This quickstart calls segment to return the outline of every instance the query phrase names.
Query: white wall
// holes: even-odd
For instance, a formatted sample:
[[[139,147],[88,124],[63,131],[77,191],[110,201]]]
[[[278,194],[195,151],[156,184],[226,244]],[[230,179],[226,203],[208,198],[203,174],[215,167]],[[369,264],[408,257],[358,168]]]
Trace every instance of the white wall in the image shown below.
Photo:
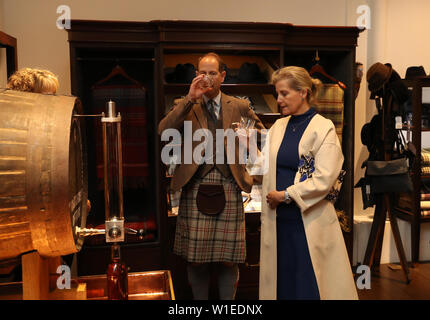
[[[37,67],[50,69],[59,76],[61,87],[59,93],[70,93],[69,55],[66,31],[57,29],[56,20],[59,15],[56,11],[59,5],[70,5],[72,19],[113,20],[138,21],[163,20],[199,20],[234,21],[283,22],[306,25],[345,25],[346,21],[347,0],[322,0],[318,1],[310,0],[271,0],[267,1],[253,0],[220,0],[210,7],[201,1],[189,0],[174,1],[170,0],[145,1],[139,0],[88,0],[3,0],[4,14],[4,29],[18,39],[18,51],[19,67]]]
[[[383,31],[378,36],[377,40],[380,42],[383,49],[374,54],[371,58],[377,59],[392,63],[393,66],[403,78],[408,67],[414,65],[423,65],[427,73],[430,74],[430,43],[428,40],[428,32],[430,29],[430,21],[429,17],[430,9],[430,1],[426,0],[413,0],[409,1],[397,0],[371,0],[374,2],[384,3],[377,14],[385,24]]]

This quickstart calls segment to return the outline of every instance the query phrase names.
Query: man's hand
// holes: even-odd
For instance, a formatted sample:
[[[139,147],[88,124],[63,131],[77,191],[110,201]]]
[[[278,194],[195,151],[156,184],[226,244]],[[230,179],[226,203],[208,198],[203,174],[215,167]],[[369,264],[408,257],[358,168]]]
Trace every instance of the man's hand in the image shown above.
[[[201,86],[201,82],[204,76],[204,74],[200,74],[194,78],[190,86],[188,95],[187,95],[191,102],[195,102],[198,100],[197,99],[201,98],[203,94],[212,90],[212,87],[205,87]]]
[[[285,198],[284,191],[278,191],[274,190],[274,191],[269,192],[266,197],[266,200],[268,204],[271,209],[276,209],[279,204],[284,201],[284,196]]]

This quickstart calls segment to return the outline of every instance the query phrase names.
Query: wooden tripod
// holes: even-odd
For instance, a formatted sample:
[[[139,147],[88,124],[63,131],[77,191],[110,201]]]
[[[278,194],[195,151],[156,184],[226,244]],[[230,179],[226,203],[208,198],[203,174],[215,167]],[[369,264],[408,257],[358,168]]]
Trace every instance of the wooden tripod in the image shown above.
[[[409,270],[406,257],[401,239],[397,221],[391,210],[392,206],[391,196],[387,193],[375,194],[375,211],[370,234],[363,263],[371,268],[373,264],[378,265],[380,264],[382,245],[387,214],[389,219],[397,251],[406,280],[406,284],[410,284],[409,274]],[[382,114],[382,139],[384,142],[384,157],[386,161],[391,159],[391,155],[389,151],[393,147],[385,145],[385,128],[390,127],[389,119],[391,116],[392,97],[389,97],[388,102],[383,104],[387,107],[382,108],[380,98],[376,98],[375,101],[378,113]]]
[[[397,251],[406,280],[406,284],[410,283],[408,263],[406,257],[403,246],[401,241],[400,234],[396,218],[394,216],[391,211],[390,198],[389,194],[381,194],[376,196],[376,200],[375,211],[370,234],[363,264],[372,268],[373,264],[379,265],[381,256],[383,238],[387,213],[391,224],[391,227]]]

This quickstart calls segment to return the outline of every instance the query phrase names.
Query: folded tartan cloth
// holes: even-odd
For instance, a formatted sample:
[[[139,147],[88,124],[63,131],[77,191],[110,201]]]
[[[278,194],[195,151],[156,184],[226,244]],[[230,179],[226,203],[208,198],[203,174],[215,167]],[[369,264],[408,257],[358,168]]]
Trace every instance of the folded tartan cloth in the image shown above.
[[[421,174],[424,175],[430,175],[430,165],[426,166],[421,167]]]
[[[421,215],[424,216],[430,216],[430,210],[421,210]]]
[[[420,204],[421,209],[430,209],[430,201],[421,201]]]
[[[422,167],[426,167],[430,166],[430,149],[424,148],[421,151],[421,155]]]
[[[420,198],[421,201],[430,201],[430,193],[421,193]]]
[[[323,84],[322,88],[318,91],[317,104],[314,109],[320,114],[326,118],[330,119],[334,123],[337,135],[341,144],[342,144],[342,137],[343,125],[344,113],[343,115],[344,107],[344,90],[336,84]]]

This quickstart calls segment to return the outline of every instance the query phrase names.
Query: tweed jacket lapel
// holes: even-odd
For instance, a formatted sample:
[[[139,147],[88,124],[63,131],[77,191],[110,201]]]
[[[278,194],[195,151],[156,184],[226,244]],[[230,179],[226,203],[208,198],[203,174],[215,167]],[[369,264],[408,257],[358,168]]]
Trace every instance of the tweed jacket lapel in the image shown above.
[[[229,96],[221,92],[221,103],[222,107],[221,108],[223,124],[223,128],[226,129],[231,128],[231,123],[233,110],[231,106],[231,100]],[[202,98],[200,101],[193,106],[193,111],[196,118],[201,128],[208,128],[207,118],[203,112],[203,108],[207,108],[206,107]]]
[[[228,96],[222,93],[221,97],[221,101],[222,109],[221,107],[223,126],[224,130],[231,128],[232,117],[233,113],[233,109],[230,103],[231,103],[231,98]]]
[[[202,98],[200,101],[193,106],[193,111],[196,118],[201,128],[206,128],[207,130],[208,126],[207,119],[203,111],[203,108],[205,108],[205,106]]]

